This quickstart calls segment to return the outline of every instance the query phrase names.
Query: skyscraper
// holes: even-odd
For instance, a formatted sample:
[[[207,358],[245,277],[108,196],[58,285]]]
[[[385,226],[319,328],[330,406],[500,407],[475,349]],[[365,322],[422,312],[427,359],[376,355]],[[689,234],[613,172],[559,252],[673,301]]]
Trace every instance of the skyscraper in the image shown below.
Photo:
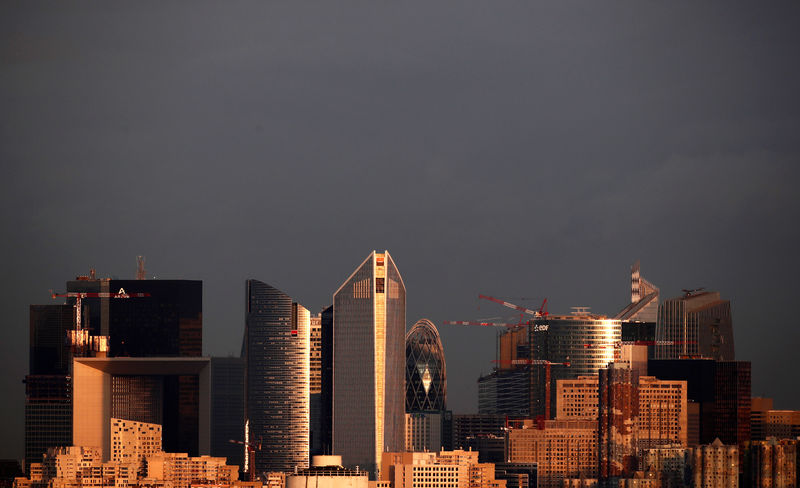
[[[202,282],[195,280],[123,280],[99,279],[92,275],[79,277],[66,283],[67,293],[107,294],[103,297],[86,297],[81,300],[81,325],[92,336],[109,336],[110,346],[106,352],[109,357],[199,357],[202,352]],[[30,373],[26,380],[26,457],[33,459],[40,457],[46,448],[71,444],[74,432],[72,428],[73,404],[71,368],[74,351],[66,343],[66,333],[74,328],[78,310],[75,297],[69,297],[64,305],[31,305],[31,356]],[[127,392],[135,397],[137,391],[162,398],[169,407],[163,413],[165,448],[197,455],[198,451],[199,387],[197,376],[179,375],[158,379],[138,377],[133,370],[129,375],[113,378],[114,389],[120,392],[119,399]],[[147,421],[147,418],[130,418],[135,406],[119,400],[113,406],[116,415],[126,420]],[[110,298],[114,294],[130,296],[122,299]],[[150,416],[162,413],[150,410]],[[145,412],[139,408],[137,415]]]
[[[406,412],[443,412],[446,407],[446,372],[443,348],[438,332],[434,324],[429,319],[421,319],[415,323],[406,336]]]
[[[210,379],[211,383],[210,416],[211,421],[210,432],[210,455],[227,458],[229,464],[243,466],[244,451],[241,445],[230,443],[229,440],[244,440],[244,359],[240,357],[211,357],[210,362]]]
[[[276,471],[290,471],[297,467],[308,468],[309,451],[310,333],[310,312],[283,292],[263,282],[251,279],[246,281],[247,305],[244,344],[246,380],[245,400],[246,410],[245,417],[249,423],[249,441],[261,442],[262,448],[256,455],[255,469],[257,473]]]
[[[406,292],[404,284],[395,264],[388,252],[380,253],[373,251],[345,281],[333,295],[333,452],[342,456],[345,465],[351,467],[357,465],[370,471],[377,477],[383,451],[404,451],[405,371],[405,318]]]
[[[655,337],[659,341],[673,341],[674,344],[656,346],[656,359],[675,359],[688,356],[696,357],[701,356],[721,361],[731,361],[735,359],[734,340],[732,325],[730,301],[721,299],[719,292],[687,291],[684,296],[666,300],[660,307]]]

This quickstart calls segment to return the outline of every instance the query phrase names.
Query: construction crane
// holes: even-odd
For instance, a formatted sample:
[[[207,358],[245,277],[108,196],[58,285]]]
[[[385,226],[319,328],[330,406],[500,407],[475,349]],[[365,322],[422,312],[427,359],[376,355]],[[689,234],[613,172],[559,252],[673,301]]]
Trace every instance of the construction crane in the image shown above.
[[[545,418],[550,418],[551,379],[551,365],[570,367],[570,363],[569,360],[562,362],[552,362],[547,360],[535,359],[515,359],[513,360],[493,360],[492,363],[519,365],[545,365],[545,399],[544,403],[545,407]]]
[[[444,321],[444,325],[476,326],[499,327],[513,328],[520,327],[527,325],[531,325],[530,321],[523,321],[524,314],[532,315],[537,318],[545,317],[548,315],[547,308],[547,301],[546,297],[538,310],[532,310],[487,295],[479,294],[478,298],[488,300],[518,311],[522,312],[518,323],[505,323],[482,321]],[[536,331],[547,330],[546,326],[537,327]]]
[[[247,451],[249,459],[246,462],[246,470],[249,474],[249,481],[252,482],[256,481],[255,476],[256,469],[255,465],[256,457],[256,451],[260,451],[262,448],[262,442],[260,438],[258,442],[249,442],[230,439],[229,442],[235,444],[243,445]]]
[[[686,298],[687,298],[698,292],[705,290],[705,287],[698,287],[700,288],[690,289],[682,289],[682,292],[684,292]]]
[[[547,307],[547,301],[546,297],[538,310],[533,310],[487,295],[479,294],[478,298],[488,300],[518,311],[539,318],[548,316]]]
[[[693,344],[697,341],[674,341],[664,340],[658,341],[638,340],[636,341],[621,341],[617,343],[609,344],[584,344],[584,348],[606,348],[611,347],[618,348],[624,345],[632,345],[655,346],[667,346],[672,345]]]
[[[59,297],[71,298],[75,298],[75,320],[73,330],[68,331],[67,339],[69,343],[73,348],[73,352],[77,353],[78,349],[86,346],[89,341],[88,330],[84,329],[82,313],[83,299],[90,298],[106,298],[125,299],[137,297],[149,297],[150,293],[127,293],[123,287],[117,292],[77,292],[55,293],[51,290],[51,296],[54,300]]]

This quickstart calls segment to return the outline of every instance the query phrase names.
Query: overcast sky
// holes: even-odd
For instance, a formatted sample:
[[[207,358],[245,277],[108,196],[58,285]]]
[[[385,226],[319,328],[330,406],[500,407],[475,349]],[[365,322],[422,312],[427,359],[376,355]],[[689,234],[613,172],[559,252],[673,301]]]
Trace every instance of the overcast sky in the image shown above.
[[[101,276],[134,278],[137,254],[146,255],[149,276],[204,281],[204,353],[217,356],[239,352],[244,317],[245,279],[257,278],[285,291],[314,312],[330,304],[332,293],[372,249],[389,249],[406,283],[408,327],[425,316],[439,325],[447,360],[449,406],[456,412],[477,412],[476,377],[491,370],[495,331],[442,326],[440,321],[509,316],[505,309],[476,300],[478,293],[514,298],[549,299],[551,313],[568,313],[576,304],[612,315],[629,302],[629,266],[641,258],[643,275],[669,297],[702,285],[732,300],[737,359],[753,360],[753,394],[775,397],[776,407],[800,409],[796,359],[800,337],[797,315],[800,148],[800,5],[796,2],[485,2],[254,2],[226,2],[0,2],[0,206],[2,270],[0,358],[0,458],[22,456],[29,303],[53,303],[47,293],[94,266]]]

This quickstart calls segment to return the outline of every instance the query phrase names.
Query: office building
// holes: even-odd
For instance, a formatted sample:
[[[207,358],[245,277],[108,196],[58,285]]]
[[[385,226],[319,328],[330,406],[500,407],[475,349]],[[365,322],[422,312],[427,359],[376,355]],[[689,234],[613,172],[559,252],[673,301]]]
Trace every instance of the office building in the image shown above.
[[[243,441],[245,436],[244,431],[244,358],[238,357],[211,357],[210,362],[210,379],[211,383],[210,394],[210,417],[211,421],[210,434],[210,454],[215,457],[225,457],[229,464],[236,465],[243,469],[244,459],[244,450],[243,446],[229,442],[232,440]]]
[[[73,358],[73,445],[99,447],[103,461],[111,459],[111,418],[158,424],[162,426],[162,444],[165,449],[190,453],[208,454],[210,445],[209,426],[209,360],[205,358]],[[190,378],[198,385],[199,397],[185,403],[193,406],[192,411],[180,410],[176,395],[179,390],[179,380],[182,376]]]
[[[406,427],[405,450],[409,452],[440,451],[445,444],[444,431],[443,426],[445,419],[444,413],[440,412],[416,412],[405,414],[406,422]]]
[[[499,463],[495,463],[495,478],[498,480],[506,480],[506,488],[536,488],[537,476],[537,470],[538,468],[536,463],[516,463],[503,462]]]
[[[550,418],[555,411],[555,389],[557,380],[576,378],[582,375],[593,374],[616,359],[615,351],[621,340],[621,321],[590,313],[580,308],[571,315],[552,315],[534,320],[528,325],[507,331],[499,336],[499,353],[498,374],[482,378],[481,382],[488,382],[486,387],[479,386],[482,404],[492,408],[491,393],[495,392],[496,413],[514,415],[514,410],[526,416],[535,417],[540,415]],[[529,359],[547,361],[552,364],[524,364]],[[527,403],[527,409],[520,408]]]
[[[687,446],[688,438],[688,416],[687,385],[686,381],[676,380],[661,380],[651,376],[640,376],[638,380],[638,391],[639,405],[636,425],[638,449],[642,449],[673,445]],[[557,397],[556,418],[560,420],[598,420],[598,375],[589,375],[570,380],[558,380],[557,385]]]
[[[311,460],[310,467],[299,470],[295,473],[286,475],[285,488],[369,488],[370,484],[367,471],[343,468],[341,456],[333,455],[314,455]]]
[[[719,292],[690,291],[683,296],[666,300],[659,307],[659,312],[656,335],[658,341],[673,342],[666,345],[656,345],[656,359],[677,359],[685,357],[705,357],[721,361],[735,361],[734,339],[732,325],[730,301],[721,299]]]
[[[793,488],[797,486],[797,468],[798,452],[797,448],[798,440],[779,440],[773,437],[762,441],[753,441],[747,448],[745,457],[744,486],[751,486],[761,488]]]
[[[511,428],[508,433],[508,443],[507,458],[510,463],[536,463],[538,467],[538,488],[560,488],[565,480],[573,478],[597,479],[598,467],[598,433],[596,421],[574,420],[544,420],[537,422],[525,420],[515,428]]]
[[[638,259],[631,268],[631,300],[629,304],[615,316],[615,319],[632,323],[646,323],[655,324],[657,320],[659,304],[659,289],[641,276],[640,263]]]
[[[319,397],[319,408],[312,408],[312,445],[314,454],[328,454],[332,452],[333,404],[333,306],[331,305],[323,310],[320,314],[320,352],[321,386]],[[311,395],[311,401],[315,402],[315,395]],[[317,421],[316,415],[320,415]]]
[[[406,354],[406,412],[443,412],[446,408],[446,373],[444,352],[438,331],[433,323],[427,319],[421,319],[414,324],[407,334],[405,342]]]
[[[716,361],[709,359],[677,359],[673,360],[652,360],[648,362],[648,371],[651,375],[663,380],[681,380],[687,382],[687,393],[688,405],[687,420],[690,431],[696,424],[697,440],[700,444],[711,444],[718,436],[724,444],[741,445],[750,439],[750,415],[751,389],[750,362],[742,361]]]
[[[751,398],[751,414],[750,418],[751,430],[751,440],[766,440],[766,434],[765,430],[768,410],[769,411],[773,409],[773,398],[756,397]]]
[[[333,452],[341,454],[346,467],[360,466],[377,475],[380,468],[381,456],[384,451],[397,452],[405,449],[405,286],[394,262],[388,252],[371,252],[333,295]]]
[[[469,449],[477,439],[484,438],[498,438],[503,439],[505,435],[506,417],[502,415],[472,414],[454,414],[452,417],[452,444],[455,449]]]
[[[774,437],[780,439],[796,438],[800,437],[800,411],[796,410],[768,410],[767,415],[765,429],[765,433],[767,437]]]
[[[684,488],[686,485],[685,480],[687,468],[687,448],[675,446],[663,446],[665,447],[651,448],[644,449],[641,454],[642,462],[640,470],[645,473],[651,474],[660,482],[661,488]]]
[[[481,463],[476,452],[465,451],[461,450],[449,451],[443,451],[436,453],[430,452],[391,452],[383,453],[382,458],[381,480],[391,482],[394,488],[426,488],[431,487],[476,488],[506,488],[505,481],[495,479],[494,465],[490,463]]]
[[[245,329],[245,414],[249,427],[249,440],[262,442],[262,448],[256,456],[255,473],[277,471],[289,472],[296,467],[307,468],[309,459],[310,391],[310,312],[287,294],[263,282],[251,279],[246,282],[247,305]]]
[[[25,457],[29,460],[39,460],[49,447],[67,446],[72,444],[72,421],[70,364],[72,357],[71,351],[66,341],[67,333],[73,326],[73,307],[66,305],[31,305],[29,311],[30,322],[29,363],[29,373],[24,380],[26,387],[25,416]]]
[[[124,280],[96,279],[93,274],[67,282],[67,292],[106,293],[106,298],[88,297],[82,299],[79,311],[75,297],[69,297],[64,305],[31,305],[30,370],[26,380],[26,459],[39,459],[49,447],[73,445],[73,378],[70,370],[74,355],[81,356],[91,352],[104,356],[200,356],[202,351],[202,282],[183,280]],[[170,408],[164,423],[171,425],[165,432],[165,448],[197,453],[197,411],[199,387],[196,376],[170,378],[168,384],[153,384],[139,378],[115,378],[113,388],[120,392],[114,405],[116,416],[131,420],[147,421],[142,411],[135,412],[137,397],[132,395],[133,405],[121,400],[126,392],[148,395],[163,395]],[[66,339],[73,330],[79,315],[81,325],[94,347],[92,352],[83,347],[73,349]],[[181,424],[180,428],[172,428],[176,424]]]
[[[691,473],[691,486],[695,488],[739,488],[739,448],[735,445],[724,445],[719,439],[715,439],[711,444],[703,445],[690,449],[688,457]]]
[[[632,477],[638,467],[637,462],[639,402],[638,371],[611,362],[608,368],[601,368],[598,373],[598,416],[599,478],[602,485],[608,486],[612,480]]]

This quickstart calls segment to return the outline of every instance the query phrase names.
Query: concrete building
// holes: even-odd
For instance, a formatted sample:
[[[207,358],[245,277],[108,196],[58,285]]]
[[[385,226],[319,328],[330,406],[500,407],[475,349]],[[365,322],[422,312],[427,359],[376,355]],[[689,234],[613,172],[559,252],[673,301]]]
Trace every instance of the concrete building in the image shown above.
[[[507,460],[513,463],[536,463],[538,467],[538,488],[557,488],[562,486],[564,480],[572,478],[583,479],[597,479],[598,467],[598,446],[597,421],[583,420],[544,420],[540,422],[525,420],[516,428],[511,428],[508,434]]]
[[[685,478],[687,467],[687,447],[675,446],[668,446],[643,449],[641,454],[642,462],[640,468],[641,472],[651,473],[659,480],[662,488],[682,488],[686,487]]]
[[[768,410],[766,418],[765,433],[767,437],[774,437],[779,439],[796,438],[800,435],[800,411],[796,410]]]
[[[406,413],[406,432],[405,451],[412,452],[437,451],[441,450],[444,443],[443,429],[444,417],[443,413],[432,413],[421,412],[417,413]]]
[[[494,463],[479,463],[477,452],[457,450],[453,451],[442,451],[438,454],[429,452],[382,453],[382,481],[391,481],[394,488],[428,488],[432,487],[453,488],[506,488],[505,481],[495,479]]]
[[[642,449],[667,445],[678,444],[685,447],[688,443],[688,418],[687,385],[683,380],[661,380],[651,376],[640,376],[638,382],[639,408],[636,423],[638,449]],[[556,418],[560,420],[598,420],[598,375],[588,375],[569,380],[558,380],[556,389],[557,395]]]
[[[248,431],[249,441],[261,441],[262,449],[255,458],[255,472],[290,471],[297,467],[304,468],[308,466],[310,446],[310,312],[289,295],[261,281],[251,279],[246,282],[247,306],[244,339],[245,381],[245,417],[249,427]]]
[[[209,423],[209,359],[195,357],[145,358],[73,358],[73,445],[99,447],[103,462],[111,458],[112,418],[139,421],[162,424],[163,448],[173,445],[195,446],[200,453],[208,453],[210,446]],[[193,407],[184,412],[175,406],[180,404],[171,393],[179,389],[181,378],[188,378],[189,382],[198,385],[199,396],[182,403]],[[188,420],[195,422],[189,426]]]
[[[780,440],[773,438],[766,439],[768,440],[751,442],[746,451],[745,462],[744,485],[759,488],[793,488],[797,486],[797,461],[798,455],[797,440]]]
[[[162,451],[162,425],[111,418],[111,461],[125,463],[130,462],[139,463],[145,458],[156,454]]]
[[[692,475],[691,484],[692,488],[739,488],[739,448],[735,445],[724,445],[718,438],[713,443],[691,448],[688,458]]]
[[[333,295],[333,452],[341,454],[345,467],[361,466],[378,477],[382,452],[398,452],[405,449],[405,331],[406,291],[401,275],[388,252],[372,252],[343,283]]]
[[[369,473],[363,470],[347,469],[342,466],[342,457],[335,455],[317,455],[312,457],[309,468],[299,470],[295,473],[286,475],[285,488],[370,488]]]

